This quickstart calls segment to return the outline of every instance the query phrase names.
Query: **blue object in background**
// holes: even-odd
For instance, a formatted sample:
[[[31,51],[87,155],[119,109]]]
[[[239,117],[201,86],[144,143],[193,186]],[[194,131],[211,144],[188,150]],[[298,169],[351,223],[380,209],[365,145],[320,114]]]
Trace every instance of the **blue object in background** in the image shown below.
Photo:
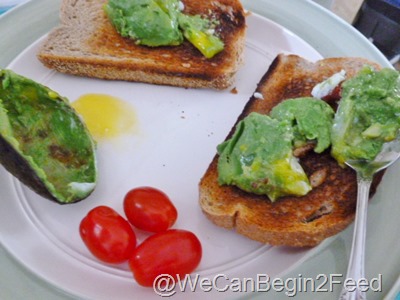
[[[393,5],[397,7],[400,7],[400,0],[385,0],[385,2],[386,2]],[[397,298],[396,300],[398,300]]]
[[[25,2],[29,0],[0,0],[0,15],[4,13],[10,9],[17,5]]]
[[[0,15],[8,10],[14,6],[8,6],[6,7],[0,7]]]
[[[400,293],[399,293],[394,300],[400,300]]]

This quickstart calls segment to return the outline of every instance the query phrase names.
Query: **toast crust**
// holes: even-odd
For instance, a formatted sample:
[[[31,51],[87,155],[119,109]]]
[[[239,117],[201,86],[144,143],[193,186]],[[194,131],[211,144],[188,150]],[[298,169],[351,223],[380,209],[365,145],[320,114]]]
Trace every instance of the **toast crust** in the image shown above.
[[[263,243],[298,247],[315,246],[325,239],[345,229],[354,220],[357,194],[357,184],[355,172],[349,168],[341,168],[327,150],[321,154],[317,154],[311,151],[300,158],[300,162],[315,188],[307,195],[300,197],[283,197],[272,203],[267,197],[245,192],[234,186],[219,186],[217,168],[218,154],[216,154],[199,184],[199,204],[204,214],[216,225],[229,229],[235,229],[238,233]],[[306,96],[310,96],[311,90],[317,83],[342,70],[346,70],[348,78],[352,76],[367,63],[379,69],[379,66],[366,60],[358,58],[329,58],[312,63],[298,56],[292,55],[279,55],[272,63],[267,73],[263,76],[255,91],[263,95],[263,100],[251,96],[237,122],[252,112],[267,113],[284,99]],[[382,177],[383,172],[376,175],[370,193],[374,193],[376,188]],[[234,126],[227,137],[228,138],[234,133]]]
[[[124,80],[185,87],[225,89],[233,84],[234,76],[242,63],[245,33],[246,28],[244,11],[240,2],[236,0],[226,0],[204,1],[183,0],[185,13],[203,15],[219,20],[219,24],[216,29],[225,45],[224,50],[211,59],[207,59],[192,45],[187,41],[178,46],[150,47],[135,44],[133,40],[120,36],[106,16],[102,8],[107,0],[84,1],[80,0],[63,0],[60,12],[61,24],[51,32],[37,54],[38,59],[47,67],[69,74],[113,80]]]

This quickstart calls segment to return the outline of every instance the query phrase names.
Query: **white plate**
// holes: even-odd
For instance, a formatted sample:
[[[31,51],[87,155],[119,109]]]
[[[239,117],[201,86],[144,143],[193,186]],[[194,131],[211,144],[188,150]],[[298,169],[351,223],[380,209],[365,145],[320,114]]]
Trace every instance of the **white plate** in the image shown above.
[[[216,147],[225,137],[246,103],[254,91],[257,83],[275,56],[281,52],[298,54],[314,61],[322,56],[297,36],[275,23],[252,13],[247,19],[248,29],[246,44],[246,63],[237,75],[236,94],[226,91],[197,90],[144,84],[82,78],[60,74],[43,67],[36,57],[40,39],[22,53],[8,66],[16,72],[45,84],[73,101],[81,95],[88,93],[103,93],[118,97],[129,103],[136,112],[137,131],[116,140],[98,141],[99,184],[95,191],[87,200],[71,205],[61,206],[40,197],[21,184],[2,169],[0,173],[2,195],[6,196],[0,202],[0,214],[1,242],[15,258],[37,275],[70,294],[88,299],[120,299],[159,298],[152,289],[139,287],[134,281],[126,264],[116,266],[104,264],[93,258],[81,241],[78,232],[79,222],[90,209],[98,205],[109,205],[122,214],[122,199],[126,192],[133,187],[147,185],[159,188],[168,194],[178,209],[179,217],[174,227],[193,231],[201,240],[203,247],[203,259],[195,273],[212,280],[216,274],[224,274],[230,278],[256,277],[258,273],[274,277],[286,271],[301,261],[308,251],[304,250],[296,251],[271,247],[249,240],[230,231],[216,227],[203,216],[198,205],[198,183],[215,153]],[[200,299],[205,295],[198,289],[191,297]],[[176,299],[187,298],[177,289]],[[218,297],[229,297],[229,293],[217,293]],[[147,235],[139,233],[139,240]]]

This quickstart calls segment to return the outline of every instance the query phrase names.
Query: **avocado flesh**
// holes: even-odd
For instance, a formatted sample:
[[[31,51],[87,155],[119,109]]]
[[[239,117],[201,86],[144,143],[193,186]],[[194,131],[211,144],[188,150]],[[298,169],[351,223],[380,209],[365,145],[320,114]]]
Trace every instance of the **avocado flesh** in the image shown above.
[[[342,84],[342,95],[337,112],[335,116],[332,131],[332,156],[338,161],[340,165],[344,166],[346,161],[355,160],[360,160],[366,162],[370,162],[374,160],[381,151],[384,144],[392,141],[399,137],[400,125],[400,72],[389,68],[384,68],[380,71],[376,71],[367,65],[366,67],[355,76]]]
[[[312,188],[306,173],[293,153],[294,148],[303,146],[310,142],[315,144],[314,152],[320,153],[326,150],[331,144],[331,130],[334,113],[333,109],[324,101],[309,97],[298,98],[285,100],[273,108],[269,115],[252,112],[238,123],[232,136],[217,147],[219,156],[218,163],[218,182],[222,185],[234,185],[247,192],[262,195],[267,195],[272,202],[282,196],[302,196],[307,194]]]
[[[215,33],[215,21],[199,15],[188,15],[184,14],[180,6],[183,4],[178,0],[110,0],[104,7],[104,11],[117,31],[121,36],[131,38],[138,44],[151,47],[166,46],[177,46],[182,44],[185,38],[207,58],[212,58],[224,49],[224,43]]]
[[[247,192],[262,195],[267,195],[273,203],[277,198],[289,195],[303,196],[309,192],[311,188],[308,178],[301,166],[292,153],[292,145],[293,133],[290,124],[285,121],[279,121],[269,116],[253,112],[238,123],[235,131],[232,137],[221,144],[217,148],[219,156],[218,165],[218,180],[219,184],[234,185]]]
[[[191,16],[182,14],[179,15],[179,24],[183,31],[183,34],[188,41],[192,44],[207,58],[211,58],[220,52],[224,49],[224,44],[222,40],[214,34],[212,29],[211,22],[207,19],[202,18],[198,15]]]
[[[33,190],[44,197],[62,204],[77,202],[89,196],[96,186],[97,173],[94,143],[85,125],[64,97],[44,86],[9,70],[0,70],[0,161],[8,171]]]
[[[183,41],[183,36],[178,27],[179,1],[175,0],[162,1],[150,0],[139,0],[135,1],[125,0],[110,0],[104,7],[106,13],[121,36],[135,39],[137,43],[148,46],[153,47],[171,45],[180,45]]]

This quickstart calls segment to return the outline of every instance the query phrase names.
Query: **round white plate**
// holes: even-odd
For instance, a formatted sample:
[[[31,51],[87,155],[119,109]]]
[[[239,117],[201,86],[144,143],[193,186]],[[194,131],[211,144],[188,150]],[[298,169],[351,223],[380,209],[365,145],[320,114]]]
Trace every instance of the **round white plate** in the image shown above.
[[[72,295],[90,299],[156,299],[160,297],[150,288],[142,288],[135,283],[127,265],[107,265],[97,260],[88,252],[80,238],[78,231],[79,223],[89,210],[98,205],[108,205],[123,214],[122,201],[125,194],[131,188],[143,185],[157,187],[168,194],[178,209],[179,216],[174,228],[191,230],[199,237],[203,246],[203,258],[200,265],[193,275],[212,280],[219,274],[226,276],[219,281],[221,290],[233,278],[257,278],[257,274],[273,277],[285,272],[303,259],[309,250],[289,251],[260,244],[227,230],[216,227],[205,218],[198,205],[198,183],[215,154],[217,145],[222,142],[255,89],[258,82],[278,53],[295,53],[311,60],[318,60],[322,56],[296,35],[273,22],[252,13],[247,18],[248,29],[246,43],[245,64],[238,73],[235,87],[238,92],[188,89],[117,81],[106,81],[65,75],[45,68],[35,57],[43,38],[34,43],[19,55],[8,67],[18,73],[42,83],[65,96],[72,102],[85,93],[100,93],[115,96],[129,103],[135,112],[136,132],[111,140],[98,140],[97,150],[98,156],[99,182],[95,191],[90,197],[79,203],[62,206],[42,198],[20,183],[2,169],[0,186],[4,197],[0,203],[0,219],[1,243],[12,255],[35,274]],[[191,298],[204,299],[203,290],[198,288]],[[182,299],[188,297],[177,288],[175,298]],[[228,291],[214,296],[229,297]],[[139,241],[148,235],[138,232]]]
[[[14,180],[5,172],[0,171],[0,203],[2,211],[1,216],[5,221],[0,221],[0,298],[16,300],[34,299],[47,300],[69,300],[81,298],[76,296],[75,287],[72,287],[72,295],[64,293],[65,289],[71,292],[71,284],[79,280],[81,287],[96,285],[100,290],[102,282],[96,282],[96,276],[89,279],[78,263],[72,277],[64,277],[60,284],[57,273],[64,272],[62,261],[70,257],[71,262],[77,260],[65,254],[39,230],[35,229],[37,225],[31,226],[40,234],[35,237],[37,246],[31,254],[26,254],[31,262],[37,260],[38,270],[44,268],[54,269],[52,275],[45,275],[37,272],[33,266],[28,266],[3,244],[3,239],[21,240],[31,239],[30,220],[26,219],[20,225],[21,215],[25,218],[25,213],[19,200],[15,203],[6,199],[15,199]],[[241,0],[246,8],[280,24],[304,40],[325,57],[338,56],[359,56],[373,60],[385,66],[390,66],[388,60],[364,37],[351,26],[333,14],[309,0],[296,1],[290,0]],[[393,300],[393,293],[386,296],[400,274],[400,257],[398,253],[400,246],[400,204],[400,197],[397,189],[400,170],[398,164],[391,167],[386,174],[378,192],[371,202],[368,215],[367,258],[366,272],[368,278],[373,278],[382,273],[382,292],[368,292],[368,299],[384,300]],[[282,278],[289,284],[295,282],[300,284],[310,279],[317,285],[322,284],[324,279],[333,275],[340,283],[320,286],[320,292],[316,293],[314,289],[298,289],[293,292],[295,300],[322,299],[330,300],[338,298],[341,287],[339,275],[345,276],[352,235],[352,225],[346,230],[304,254],[296,250],[277,248],[268,249],[266,259],[271,265],[267,268],[280,269],[281,260],[274,261],[275,254],[284,255],[289,264],[294,263],[293,268],[288,268]],[[33,0],[0,16],[0,67],[4,68],[22,51],[51,29],[58,24],[58,11],[61,0]],[[252,298],[281,300],[288,299],[288,295],[283,291],[270,289],[269,291],[248,295],[237,292],[233,295],[228,295],[224,292],[217,293],[219,297],[231,298]],[[51,248],[56,248],[62,258],[60,263],[59,257],[46,257],[47,253],[40,254],[49,244]],[[252,278],[264,264],[254,270],[249,263],[248,268],[241,264],[241,273],[249,274]],[[121,287],[113,284],[112,289],[117,290]],[[187,298],[191,298],[193,293],[187,292]],[[26,244],[14,242],[23,248]],[[214,299],[207,293],[205,299]],[[274,44],[275,38],[267,43]],[[118,292],[112,297],[117,299]],[[121,285],[126,284],[121,280]],[[18,213],[14,216],[16,209]]]

